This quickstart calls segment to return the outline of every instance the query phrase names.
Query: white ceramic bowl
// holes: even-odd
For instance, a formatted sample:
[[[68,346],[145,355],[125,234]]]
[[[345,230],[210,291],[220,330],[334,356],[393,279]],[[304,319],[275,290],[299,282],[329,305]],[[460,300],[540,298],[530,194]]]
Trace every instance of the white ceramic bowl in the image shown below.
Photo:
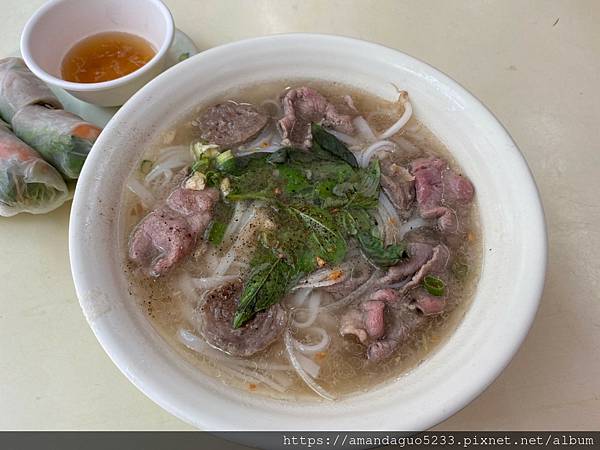
[[[458,84],[430,66],[400,52],[371,43],[334,36],[295,34],[251,39],[214,48],[181,63],[157,77],[123,106],[103,131],[83,169],[75,195],[70,224],[70,252],[72,271],[81,306],[100,343],[116,364],[137,387],[165,409],[198,428],[214,430],[292,430],[296,429],[373,430],[422,430],[431,427],[465,406],[486,388],[506,366],[525,337],[535,315],[543,285],[546,263],[546,235],[542,209],[536,187],[523,157],[504,128],[482,104]],[[124,249],[118,243],[120,220],[118,216],[124,182],[141,157],[147,143],[197,105],[234,86],[280,78],[316,78],[347,83],[391,100],[398,94],[391,83],[409,91],[416,115],[446,144],[475,185],[480,209],[485,249],[481,277],[473,303],[452,337],[433,355],[399,380],[337,402],[290,402],[271,400],[224,386],[188,364],[157,333],[129,295],[121,264]]]
[[[25,26],[21,38],[21,53],[27,65],[33,73],[48,84],[65,90],[81,100],[103,106],[120,106],[146,83],[158,75],[164,68],[166,54],[173,40],[174,32],[174,24],[169,9],[159,0],[53,0],[46,3],[34,13]],[[136,71],[115,80],[97,83],[78,83],[66,81],[61,78],[61,63],[65,55],[76,43],[89,36],[106,31],[117,31],[131,33],[146,39],[157,51],[154,57],[146,64]]]

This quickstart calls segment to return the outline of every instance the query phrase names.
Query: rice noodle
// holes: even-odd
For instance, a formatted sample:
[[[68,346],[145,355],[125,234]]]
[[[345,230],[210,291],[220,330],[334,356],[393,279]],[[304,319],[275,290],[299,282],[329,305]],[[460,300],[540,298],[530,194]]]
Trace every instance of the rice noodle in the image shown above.
[[[138,197],[141,201],[144,207],[148,209],[155,203],[155,198],[151,191],[145,186],[136,178],[132,176],[128,181],[127,185],[128,189]]]
[[[403,224],[398,230],[399,238],[402,239],[404,238],[405,234],[414,229],[422,227],[428,225],[428,221],[417,215],[415,215],[408,221]]]
[[[371,159],[375,154],[383,149],[388,148],[392,151],[395,147],[395,144],[393,142],[385,140],[379,140],[371,145],[361,153],[361,156],[359,164],[363,168],[368,166]]]
[[[234,211],[230,220],[227,226],[223,236],[222,242],[228,242],[232,236],[236,234],[238,230],[241,225],[244,215],[249,209],[249,202],[236,202],[234,207]]]
[[[192,278],[188,271],[181,271],[180,275],[174,280],[176,286],[183,295],[183,296],[189,300],[193,300],[197,297],[196,288]]]
[[[351,263],[347,263],[342,265],[331,268],[327,268],[321,269],[298,281],[298,284],[292,288],[292,291],[304,288],[313,288],[329,286],[339,283],[345,280],[351,270]],[[339,276],[332,276],[337,272],[341,272]]]
[[[319,365],[312,359],[300,353],[295,355],[303,369],[314,379],[318,378],[321,369]]]
[[[180,329],[178,335],[179,340],[188,348],[200,354],[211,358],[216,361],[223,362],[231,366],[235,366],[244,367],[249,369],[262,370],[285,371],[293,370],[293,367],[288,364],[277,364],[263,363],[230,356],[223,352],[212,347],[201,338],[188,330]]]
[[[321,301],[321,296],[320,292],[313,292],[309,299],[307,308],[299,309],[295,310],[292,320],[292,325],[296,328],[301,329],[310,327],[315,321],[318,315]],[[305,313],[307,316],[306,320],[301,322],[297,321],[296,318],[299,313]]]
[[[294,339],[294,347],[304,354],[313,354],[325,351],[328,347],[331,341],[329,334],[322,328],[318,327],[311,327],[306,329],[306,333],[310,335],[318,335],[319,341],[315,344],[307,344],[300,341]]]
[[[255,217],[256,209],[252,204],[248,210],[248,211],[244,213],[240,222],[242,222],[239,228],[239,231],[235,240],[232,244],[230,248],[225,255],[221,260],[215,270],[214,276],[215,275],[223,276],[227,272],[234,261],[237,253],[236,248],[237,244],[242,240],[241,236],[244,230],[252,220]]]
[[[401,130],[406,124],[410,119],[412,115],[412,106],[408,98],[408,93],[405,91],[401,91],[400,96],[398,101],[402,103],[404,107],[404,111],[401,117],[389,128],[378,136],[379,139],[386,139],[392,136]]]
[[[328,392],[317,383],[315,381],[302,366],[294,352],[293,339],[289,330],[286,330],[284,337],[284,341],[287,355],[292,365],[300,377],[312,390],[323,398],[331,401],[335,400],[335,396],[334,396]]]
[[[298,308],[302,306],[312,291],[312,288],[307,288],[305,289],[299,288],[291,294],[287,296],[286,301],[286,305],[291,308]]]
[[[392,243],[397,243],[401,238],[399,231],[399,227],[402,222],[395,207],[393,205],[385,193],[381,192],[379,196],[379,200],[378,211],[383,222],[383,232],[384,240],[387,244]]]
[[[175,147],[170,147],[161,152],[159,157],[148,174],[145,176],[144,181],[147,186],[157,184],[161,186],[172,179],[173,175],[173,170],[178,170],[192,163],[193,159],[187,146],[173,146]],[[158,182],[162,177],[162,181]]]
[[[370,126],[363,116],[358,116],[353,119],[353,123],[357,130],[359,136],[363,138],[364,141],[371,142],[377,140],[377,138]]]
[[[255,371],[250,371],[244,368],[240,367],[220,366],[219,369],[233,377],[237,378],[245,382],[251,382],[255,384],[263,384],[281,393],[287,392],[287,388],[279,384],[273,380]]]
[[[364,294],[374,285],[376,281],[381,275],[381,271],[375,270],[369,279],[358,288],[354,291],[345,297],[332,303],[319,307],[323,312],[323,310],[327,311],[345,306],[351,303]]]
[[[238,275],[230,275],[226,276],[216,276],[204,278],[192,278],[191,280],[193,284],[196,288],[207,290],[208,289],[212,289],[221,285],[228,282],[238,279]]]

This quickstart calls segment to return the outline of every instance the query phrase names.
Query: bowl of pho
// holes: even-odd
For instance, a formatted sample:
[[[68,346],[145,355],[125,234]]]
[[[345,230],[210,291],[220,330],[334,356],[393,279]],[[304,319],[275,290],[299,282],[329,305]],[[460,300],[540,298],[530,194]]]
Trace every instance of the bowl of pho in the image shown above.
[[[433,426],[469,403],[499,375],[524,339],[536,312],[544,278],[546,255],[545,229],[539,196],[525,160],[504,128],[476,98],[438,70],[401,52],[359,40],[331,36],[295,34],[250,39],[214,48],[178,64],[148,84],[122,107],[103,131],[82,171],[71,212],[70,253],[73,275],[83,312],[102,346],[122,372],[143,392],[168,411],[198,428],[214,430],[290,430],[309,429],[422,430]]]

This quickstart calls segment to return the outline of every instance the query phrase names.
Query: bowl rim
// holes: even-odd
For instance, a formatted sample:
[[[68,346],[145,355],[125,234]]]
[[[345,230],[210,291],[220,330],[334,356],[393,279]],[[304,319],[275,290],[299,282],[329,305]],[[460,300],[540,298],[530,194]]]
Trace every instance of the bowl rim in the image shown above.
[[[509,337],[495,357],[492,366],[484,368],[478,373],[477,382],[462,390],[461,394],[452,400],[452,406],[440,411],[433,411],[420,422],[419,430],[428,428],[448,418],[466,406],[484,391],[502,372],[512,359],[527,336],[536,314],[543,290],[547,263],[547,235],[541,198],[530,169],[525,159],[512,138],[501,123],[482,102],[453,79],[434,67],[401,51],[382,45],[355,38],[327,34],[307,33],[284,33],[245,39],[221,45],[202,52],[164,72],[135,94],[117,113],[105,128],[110,127],[128,114],[129,110],[135,108],[136,99],[141,98],[163,79],[203,58],[217,56],[223,52],[230,52],[241,46],[267,43],[277,40],[311,39],[315,41],[326,40],[342,45],[346,44],[370,48],[375,51],[394,52],[406,60],[421,66],[478,108],[478,112],[485,114],[489,122],[494,124],[515,161],[529,175],[528,179],[522,179],[528,183],[526,195],[530,197],[529,220],[535,224],[536,234],[532,238],[537,254],[535,255],[537,264],[529,276],[530,281],[527,301],[519,312],[518,319]],[[83,287],[77,277],[76,268],[78,264],[76,259],[77,233],[84,225],[78,216],[79,209],[83,207],[86,201],[81,193],[84,189],[78,189],[75,194],[71,213],[69,235],[69,244],[71,267],[78,297],[87,320],[101,345],[112,360],[133,384],[151,399],[172,414],[189,424],[206,429],[224,429],[231,425],[215,420],[208,414],[192,417],[165,398],[166,389],[158,393],[145,383],[143,373],[133,374],[124,369],[126,361],[119,359],[119,355],[108,346],[101,334],[106,331],[92,324],[87,313],[82,294]],[[82,175],[83,184],[87,185],[92,177],[87,175],[91,170],[92,164],[85,164]],[[104,145],[102,134],[89,157],[93,160],[99,158],[97,147]]]
[[[71,0],[50,0],[34,12],[25,25],[22,32],[20,42],[20,49],[24,60],[29,69],[38,77],[48,84],[54,85],[66,90],[76,92],[92,92],[121,87],[138,78],[142,77],[154,68],[164,57],[172,44],[174,38],[175,28],[174,21],[171,12],[162,0],[143,0],[153,5],[161,12],[166,25],[166,30],[165,37],[160,47],[152,58],[148,62],[138,69],[124,76],[111,80],[95,83],[82,83],[67,81],[50,74],[40,67],[32,56],[31,49],[31,36],[39,20],[49,11],[58,5]],[[76,45],[76,41],[71,45]]]

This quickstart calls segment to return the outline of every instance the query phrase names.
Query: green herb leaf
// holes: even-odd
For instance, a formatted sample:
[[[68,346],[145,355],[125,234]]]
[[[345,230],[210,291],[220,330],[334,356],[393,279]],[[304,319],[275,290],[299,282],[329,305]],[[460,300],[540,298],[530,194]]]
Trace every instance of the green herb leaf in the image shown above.
[[[217,169],[222,172],[227,173],[233,173],[236,167],[235,158],[231,150],[226,150],[218,155],[215,160],[215,164]]]
[[[366,232],[361,232],[356,236],[366,257],[375,264],[379,266],[386,267],[392,266],[398,263],[405,255],[405,248],[404,244],[396,244],[385,246],[383,241],[372,233]]]
[[[335,230],[333,218],[329,217],[326,211],[313,207],[303,207],[302,210],[295,207],[291,207],[288,209],[299,217],[310,231],[309,237],[314,240],[316,255],[329,263],[336,264],[342,261],[346,254],[347,250],[347,246],[346,242],[340,234]]]
[[[266,309],[279,301],[283,296],[288,288],[291,272],[290,267],[285,261],[274,254],[270,253],[265,262],[255,265],[246,283],[242,292],[233,322],[233,327],[238,328],[248,321],[258,312]],[[269,253],[263,250],[257,257],[259,260],[264,257],[263,253]]]
[[[311,129],[313,140],[313,147],[316,145],[322,149],[332,154],[348,163],[351,166],[356,168],[358,167],[358,163],[353,153],[338,139],[332,134],[327,132],[323,127],[315,123],[311,123]]]
[[[437,277],[430,275],[426,275],[423,280],[423,285],[426,290],[430,294],[434,296],[443,296],[445,292],[445,285],[444,281]]]
[[[144,159],[140,164],[140,171],[143,175],[147,175],[151,170],[153,166],[153,162],[150,160]]]
[[[216,220],[213,220],[211,227],[208,233],[208,241],[212,243],[213,245],[217,246],[222,243],[227,226],[228,225],[224,223]]]

